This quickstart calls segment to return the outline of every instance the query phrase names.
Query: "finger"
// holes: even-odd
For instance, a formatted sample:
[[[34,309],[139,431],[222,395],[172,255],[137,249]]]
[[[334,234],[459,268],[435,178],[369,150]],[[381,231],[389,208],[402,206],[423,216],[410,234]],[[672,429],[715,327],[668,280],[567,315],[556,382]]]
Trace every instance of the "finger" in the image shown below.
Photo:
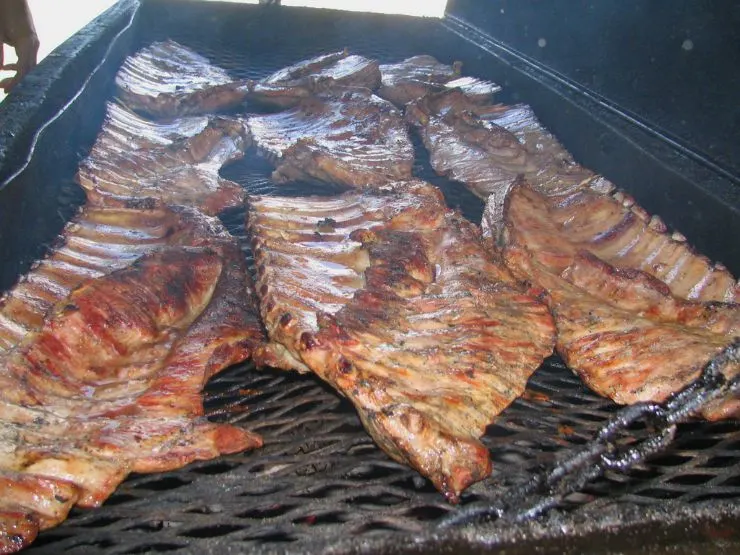
[[[36,65],[39,45],[38,41],[35,36],[25,38],[15,49],[18,57],[18,67],[19,77],[26,74],[29,71]]]
[[[18,69],[19,68],[17,63],[11,63],[4,66],[2,66],[2,69],[6,71],[17,71]]]
[[[18,79],[14,76],[15,77],[10,77],[0,81],[0,89],[4,90],[7,94],[17,83]]]

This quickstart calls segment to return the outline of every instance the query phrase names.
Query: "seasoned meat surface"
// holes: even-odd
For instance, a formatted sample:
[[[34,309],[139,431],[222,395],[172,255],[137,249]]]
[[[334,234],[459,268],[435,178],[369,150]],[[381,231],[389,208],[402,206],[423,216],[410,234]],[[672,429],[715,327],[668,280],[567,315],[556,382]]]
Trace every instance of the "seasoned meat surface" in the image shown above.
[[[0,543],[0,550],[12,551],[31,541],[38,530],[57,525],[74,505],[89,507],[100,505],[128,473],[162,471],[178,468],[190,462],[261,446],[261,438],[241,428],[209,422],[204,418],[200,392],[206,380],[221,369],[245,359],[262,339],[262,331],[250,296],[245,293],[246,268],[239,247],[229,240],[215,240],[205,247],[168,247],[137,259],[132,265],[99,278],[89,278],[53,307],[41,328],[28,334],[18,346],[0,356],[0,526],[21,536],[12,544],[6,535]]]
[[[603,179],[574,162],[571,156],[539,122],[528,106],[477,105],[459,90],[452,90],[446,92],[430,94],[410,104],[406,110],[407,121],[417,129],[430,153],[430,161],[435,172],[462,183],[475,194],[489,203],[489,214],[496,217],[496,228],[500,225],[504,199],[519,175],[525,176],[532,186],[547,194],[558,194],[574,189],[580,188],[591,181]]]
[[[207,244],[215,239],[225,239],[230,236],[218,220],[191,209],[180,207],[171,208],[161,205],[138,209],[108,208],[86,205],[65,227],[56,243],[45,258],[34,264],[28,273],[0,298],[0,356],[17,345],[24,337],[39,330],[48,311],[85,280],[101,277],[130,265],[141,256],[167,246],[196,246]]]
[[[502,232],[504,204],[518,178],[522,175],[528,183],[527,191],[519,190],[516,195],[537,198],[517,221],[516,230],[531,233],[546,219],[559,229],[541,233],[538,238],[551,248],[575,251],[584,248],[617,267],[640,269],[664,281],[674,295],[691,300],[739,301],[740,291],[737,282],[724,266],[713,264],[704,257],[695,253],[678,234],[670,235],[659,218],[649,216],[628,196],[616,190],[612,183],[575,163],[571,156],[537,120],[529,107],[520,105],[508,107],[485,107],[472,105],[460,93],[430,94],[407,107],[407,118],[420,129],[435,171],[462,182],[486,200],[483,225],[487,233],[495,237]]]
[[[352,91],[336,96],[320,95],[303,100],[293,109],[275,114],[251,116],[246,122],[256,146],[277,165],[272,177],[273,181],[281,183],[304,179],[332,183],[344,187],[381,186],[394,180],[411,179],[414,156],[414,150],[401,115],[391,104],[365,91]]]
[[[694,252],[680,235],[668,233],[660,218],[649,216],[627,196],[620,192],[605,194],[600,190],[585,188],[564,195],[546,196],[523,183],[514,188],[507,199],[506,241],[523,244],[549,269],[558,274],[571,264],[574,254],[581,250],[590,252],[606,262],[619,268],[641,270],[662,281],[676,297],[698,301],[740,302],[740,285],[724,266],[712,263],[705,257]]]
[[[489,475],[491,465],[488,451],[479,440],[491,420],[523,392],[529,376],[551,351],[555,334],[552,319],[545,307],[523,291],[506,269],[488,258],[476,227],[446,207],[440,192],[424,182],[412,181],[332,198],[293,198],[259,197],[251,199],[248,220],[257,265],[260,308],[271,342],[254,355],[259,364],[316,373],[353,402],[368,432],[391,457],[418,470],[454,503],[467,486]]]
[[[562,204],[553,206],[553,197],[546,197],[520,183],[509,193],[505,208],[504,259],[514,273],[546,292],[545,297],[553,313],[558,330],[557,349],[568,365],[595,391],[623,404],[645,401],[661,401],[696,378],[705,364],[740,336],[740,305],[733,302],[695,301],[679,297],[662,281],[640,269],[628,266],[617,268],[611,260],[600,259],[598,245],[605,237],[595,237],[592,242],[569,242],[568,237],[578,238],[578,214],[593,214],[595,210],[580,206],[570,198],[562,199]],[[740,416],[740,399],[732,399],[709,408],[702,413],[706,418],[714,419]],[[564,221],[548,217],[548,212],[571,209]],[[737,365],[726,370],[730,376],[740,371]],[[576,226],[575,231],[561,229],[566,225]]]
[[[234,80],[223,70],[211,64],[208,59],[171,40],[151,44],[125,60],[115,78],[118,98],[130,109],[157,118],[171,118],[181,116],[211,113],[236,107],[243,102],[249,91],[247,82]]]
[[[406,109],[406,120],[417,128],[430,155],[430,162],[435,172],[461,182],[477,195],[485,199],[496,190],[508,188],[518,175],[536,169],[530,161],[527,151],[512,133],[497,125],[491,124],[471,110],[471,104],[461,91],[454,90],[447,92],[427,95],[412,103]]]
[[[91,156],[104,157],[112,154],[171,146],[177,143],[193,137],[204,131],[211,120],[211,116],[205,115],[185,116],[167,120],[152,120],[138,114],[126,107],[116,102],[107,102],[106,107],[106,113],[105,118],[95,142],[91,149]]]
[[[740,337],[740,305],[728,303],[700,303],[674,298],[661,282],[643,272],[632,270],[619,270],[587,253],[580,253],[561,275],[550,272],[528,251],[512,249],[506,255],[507,262],[515,272],[525,276],[547,291],[546,299],[552,311],[557,327],[557,350],[568,366],[574,371],[595,391],[621,404],[629,404],[642,401],[662,401],[697,378],[705,364]],[[706,418],[712,420],[740,417],[740,398],[735,397],[725,401],[712,404],[701,413]],[[740,365],[734,364],[725,370],[727,376],[732,377],[740,371]]]
[[[113,104],[109,104],[105,122],[89,156],[80,164],[76,180],[86,191],[89,204],[122,207],[140,206],[147,199],[159,200],[171,204],[193,206],[208,214],[215,214],[227,207],[240,206],[244,200],[244,190],[237,184],[220,177],[218,172],[223,165],[242,157],[251,140],[243,124],[237,120],[223,117],[193,117],[174,120],[166,124],[153,123]]]
[[[472,77],[461,77],[461,62],[455,62],[451,65],[447,65],[428,55],[417,55],[397,63],[380,65],[381,79],[381,85],[376,94],[400,107],[429,93],[454,88],[460,88],[471,101],[478,103],[489,102],[493,94],[502,89],[493,83]]]
[[[284,68],[261,80],[250,84],[250,100],[256,103],[279,108],[289,108],[318,93],[341,92],[346,88],[375,90],[380,84],[381,78],[378,62],[358,55],[352,55],[345,50],[315,57]]]

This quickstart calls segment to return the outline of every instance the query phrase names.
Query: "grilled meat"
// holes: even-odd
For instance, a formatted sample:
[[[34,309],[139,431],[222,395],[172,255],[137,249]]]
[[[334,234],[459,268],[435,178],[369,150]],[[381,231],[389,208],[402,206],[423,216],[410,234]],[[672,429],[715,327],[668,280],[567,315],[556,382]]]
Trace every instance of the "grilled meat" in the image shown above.
[[[513,226],[520,233],[536,232],[544,220],[551,220],[554,228],[538,235],[541,246],[531,248],[542,256],[553,249],[566,249],[567,257],[579,249],[586,249],[617,267],[642,269],[667,283],[673,295],[693,300],[739,301],[740,291],[736,281],[723,266],[714,264],[693,252],[679,234],[669,235],[659,218],[651,218],[624,193],[616,192],[609,181],[576,164],[566,150],[538,122],[529,108],[524,105],[486,108],[472,105],[458,92],[426,96],[408,107],[407,118],[420,128],[435,171],[462,182],[487,201],[483,225],[493,237],[501,233],[505,200],[519,175],[523,175],[529,184],[527,191],[519,190],[518,194],[535,198]]]
[[[619,270],[586,252],[578,253],[570,264],[559,276],[544,266],[529,249],[513,247],[506,251],[507,264],[519,275],[525,275],[534,283],[546,290],[546,300],[552,311],[557,327],[557,350],[567,364],[593,390],[621,404],[629,404],[641,401],[662,401],[697,378],[705,364],[740,337],[740,306],[732,303],[700,303],[674,298],[662,282],[639,270]],[[740,417],[740,396],[714,403],[702,411],[702,416],[711,420]],[[740,365],[734,364],[725,370],[727,376],[732,377],[740,371]]]
[[[26,336],[39,330],[48,311],[85,280],[100,277],[127,266],[141,256],[168,245],[197,246],[230,236],[217,219],[205,216],[192,209],[155,206],[148,209],[122,209],[85,206],[64,229],[57,243],[45,258],[34,265],[18,283],[0,298],[0,356],[17,345]]]
[[[544,266],[555,274],[559,274],[572,263],[573,258],[578,251],[585,250],[614,266],[625,269],[639,269],[664,282],[675,297],[696,301],[740,302],[740,285],[724,266],[712,263],[705,257],[694,252],[681,235],[668,233],[660,218],[650,216],[622,192],[606,194],[600,189],[583,188],[564,195],[553,196],[543,195],[524,183],[515,187],[507,198],[506,229],[504,242],[525,245]]]
[[[578,234],[591,231],[594,225],[601,229],[600,210],[577,201],[586,194],[600,202],[611,197],[587,192],[576,192],[555,202],[555,197],[545,197],[523,184],[517,184],[507,198],[505,210],[504,259],[514,273],[546,291],[546,299],[553,313],[558,330],[557,349],[568,365],[595,391],[623,404],[645,401],[661,401],[696,378],[706,363],[740,336],[740,304],[687,300],[678,295],[662,281],[640,269],[623,264],[630,259],[617,257],[601,259],[596,256],[614,251],[600,249],[601,244],[612,240],[608,235]],[[740,399],[733,399],[708,408],[703,414],[710,419],[740,416]],[[706,271],[706,260],[693,254],[685,268],[690,279],[692,264],[699,272]],[[699,298],[717,296],[717,290],[693,288]],[[665,249],[670,238],[657,234]],[[735,374],[740,368],[729,367],[728,374]],[[681,289],[682,280],[674,282]]]
[[[472,102],[479,103],[490,102],[492,95],[502,89],[498,86],[490,82],[471,77],[461,77],[461,62],[455,62],[451,66],[440,62],[430,55],[417,55],[404,60],[398,63],[380,65],[381,79],[381,85],[376,94],[400,107],[429,93],[447,89],[460,88]]]
[[[530,106],[523,104],[515,105],[498,105],[481,115],[484,120],[495,124],[512,133],[519,141],[531,157],[536,159],[538,168],[542,170],[547,169],[551,166],[564,165],[571,165],[575,163],[573,157],[559,142],[539,121]],[[537,187],[542,185],[542,178],[536,182]]]
[[[198,135],[208,127],[211,117],[207,115],[186,116],[166,121],[158,120],[150,120],[117,103],[109,102],[106,105],[106,114],[103,124],[92,148],[90,156],[102,158],[114,154],[171,146]]]
[[[157,118],[169,118],[181,116],[210,113],[233,108],[243,102],[249,91],[247,82],[234,80],[223,70],[212,65],[206,58],[171,40],[154,43],[126,59],[115,78],[118,98],[132,110]]]
[[[485,199],[496,190],[507,190],[519,174],[535,171],[536,167],[530,161],[527,151],[512,133],[497,125],[488,123],[468,108],[473,106],[461,91],[452,91],[428,95],[410,104],[406,109],[406,120],[417,128],[430,155],[430,162],[435,172],[461,182],[477,195]]]
[[[250,101],[273,107],[286,108],[294,106],[317,93],[340,92],[347,88],[363,88],[374,91],[380,84],[381,76],[377,61],[357,55],[350,55],[348,51],[344,51],[321,55],[284,68],[261,80],[250,85]]]
[[[367,92],[351,91],[338,96],[318,96],[303,100],[299,105],[288,111],[267,115],[251,116],[247,123],[256,146],[276,163],[276,169],[272,176],[273,180],[280,183],[304,179],[333,183],[346,187],[377,186],[393,181],[411,178],[414,152],[401,115],[391,104]]]
[[[462,183],[475,194],[488,202],[490,223],[499,229],[504,199],[519,175],[523,175],[537,189],[548,194],[558,194],[581,187],[586,183],[604,180],[592,172],[575,163],[569,153],[539,123],[529,107],[521,105],[511,106],[476,105],[461,91],[451,91],[428,95],[410,104],[406,111],[406,119],[417,128],[430,155],[430,162],[435,172]]]
[[[131,265],[100,278],[88,279],[52,308],[42,328],[27,335],[17,347],[0,356],[0,521],[4,527],[0,540],[0,551],[14,551],[32,540],[38,530],[59,524],[73,505],[92,507],[101,504],[128,473],[170,470],[194,461],[260,446],[261,438],[241,428],[209,422],[204,418],[200,392],[206,380],[221,369],[247,358],[263,335],[250,295],[244,293],[247,275],[242,253],[234,241],[213,240],[208,247],[170,247],[142,256]]]
[[[196,207],[208,214],[215,214],[227,207],[238,206],[244,202],[244,191],[239,185],[220,177],[218,173],[221,166],[242,157],[251,140],[242,123],[233,119],[219,117],[203,118],[185,118],[166,125],[152,123],[110,103],[102,130],[88,157],[80,164],[77,180],[86,191],[89,203],[99,205],[121,207],[138,207],[147,199],[157,199],[169,203]]]
[[[489,452],[479,440],[494,417],[523,392],[529,376],[552,350],[555,329],[545,306],[523,292],[506,269],[487,258],[476,227],[446,207],[440,192],[426,183],[415,181],[333,198],[253,198],[250,203],[248,226],[254,249],[262,316],[271,342],[253,356],[258,364],[315,373],[352,401],[371,436],[393,459],[409,465],[428,478],[454,503],[466,487],[490,474]]]

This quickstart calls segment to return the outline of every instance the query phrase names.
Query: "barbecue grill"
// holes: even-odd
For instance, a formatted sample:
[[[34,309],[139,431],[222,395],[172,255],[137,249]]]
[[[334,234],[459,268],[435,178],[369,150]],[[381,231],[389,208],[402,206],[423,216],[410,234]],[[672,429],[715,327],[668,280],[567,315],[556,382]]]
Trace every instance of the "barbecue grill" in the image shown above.
[[[718,552],[740,547],[740,423],[691,422],[680,426],[670,447],[627,470],[612,469],[553,503],[537,518],[522,518],[440,527],[459,511],[494,499],[588,444],[619,407],[591,392],[554,356],[535,373],[526,392],[491,425],[483,441],[492,449],[493,476],[464,492],[460,507],[449,506],[428,482],[380,452],[363,429],[351,405],[314,377],[276,371],[257,371],[248,363],[232,368],[210,381],[205,392],[206,410],[213,420],[242,424],[264,436],[264,449],[193,464],[175,472],[131,476],[99,510],[74,510],[65,524],[41,534],[28,553],[132,553],[180,551],[198,552],[481,553],[505,548],[507,553],[626,552],[667,548],[671,553]],[[497,97],[505,103],[526,102],[580,163],[601,173],[634,196],[642,206],[682,232],[697,249],[740,274],[740,180],[740,171],[731,155],[732,121],[717,122],[715,143],[697,147],[711,130],[690,127],[696,116],[686,113],[686,124],[671,127],[670,109],[681,106],[682,90],[664,91],[671,100],[662,114],[611,81],[596,78],[608,68],[595,70],[588,88],[575,79],[577,66],[557,45],[553,53],[542,53],[497,21],[499,7],[524,26],[531,8],[503,3],[452,2],[447,17],[437,20],[279,7],[190,2],[186,0],[123,0],[60,47],[18,86],[0,109],[0,285],[5,290],[41,256],[85,197],[73,180],[78,163],[87,153],[102,124],[106,100],[113,98],[113,76],[125,57],[151,42],[171,38],[201,53],[239,79],[255,79],[310,56],[344,48],[386,63],[424,52],[448,63],[461,59],[465,74],[491,79],[505,88]],[[252,153],[221,172],[255,194],[306,194],[307,183],[277,188],[269,181],[270,164]],[[450,204],[478,223],[484,204],[461,186],[434,175],[423,147],[418,142],[414,174],[441,187]],[[244,237],[244,210],[230,210],[220,216],[233,235]],[[626,446],[652,431],[640,419],[618,441]],[[560,7],[531,26],[528,41],[555,23]],[[576,23],[572,16],[545,41],[555,45]],[[712,106],[717,114],[734,106]],[[616,73],[628,71],[621,59]]]

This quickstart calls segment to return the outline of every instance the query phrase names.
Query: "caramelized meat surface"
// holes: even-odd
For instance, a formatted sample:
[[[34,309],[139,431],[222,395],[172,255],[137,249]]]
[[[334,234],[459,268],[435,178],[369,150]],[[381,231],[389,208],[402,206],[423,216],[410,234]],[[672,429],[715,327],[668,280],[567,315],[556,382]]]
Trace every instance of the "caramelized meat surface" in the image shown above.
[[[193,137],[204,131],[210,122],[211,116],[205,115],[184,116],[169,120],[151,120],[136,113],[121,104],[109,101],[106,105],[106,115],[102,126],[91,151],[91,157],[103,157],[113,154],[169,146]]]
[[[499,86],[493,83],[472,77],[461,77],[461,62],[456,62],[451,65],[443,64],[433,57],[428,55],[418,55],[406,59],[398,63],[380,65],[381,79],[381,85],[377,93],[381,97],[400,107],[427,94],[447,89],[460,88],[472,102],[481,103],[490,102],[493,94],[501,90]]]
[[[377,61],[357,55],[352,55],[346,50],[315,57],[284,68],[261,80],[250,84],[250,100],[259,104],[280,108],[289,108],[318,93],[341,92],[346,88],[375,90],[380,84],[381,76]]]
[[[617,268],[641,270],[662,281],[676,297],[696,301],[740,302],[740,285],[724,266],[712,263],[705,257],[694,252],[679,234],[669,234],[659,218],[649,216],[622,193],[605,194],[601,191],[584,188],[565,195],[545,196],[523,183],[514,188],[507,199],[506,241],[524,245],[551,271],[558,274],[570,265],[577,251],[586,250]]]
[[[151,122],[115,105],[110,104],[102,130],[88,157],[80,165],[76,180],[86,191],[89,204],[120,207],[138,207],[147,199],[155,199],[168,203],[195,207],[208,214],[215,214],[227,207],[240,206],[244,200],[244,190],[237,184],[219,177],[218,171],[223,165],[242,157],[251,140],[243,124],[234,119],[218,117],[202,118],[193,117],[176,120],[164,125]]]
[[[529,197],[529,206],[521,212],[512,228],[521,233],[539,233],[531,249],[544,257],[549,251],[566,250],[568,256],[581,248],[618,267],[640,269],[665,282],[675,296],[692,300],[736,302],[740,299],[740,287],[724,266],[713,264],[704,257],[695,253],[678,234],[670,235],[659,218],[649,216],[626,195],[617,191],[609,181],[579,166],[550,133],[545,130],[527,106],[495,107],[484,113],[485,107],[473,107],[461,94],[446,93],[426,96],[408,107],[407,116],[420,130],[431,155],[431,162],[436,171],[462,182],[487,201],[482,225],[494,238],[502,231],[504,204],[516,180],[523,175],[529,186],[516,192],[518,200]],[[553,227],[545,231],[542,226]]]
[[[130,109],[157,118],[169,118],[181,116],[211,113],[232,108],[242,103],[249,91],[247,82],[234,81],[224,70],[212,65],[206,58],[171,40],[154,43],[126,59],[116,76],[117,96]]]
[[[555,328],[546,308],[522,290],[506,269],[488,258],[476,228],[446,206],[438,190],[422,182],[405,182],[375,190],[329,198],[252,198],[247,222],[257,262],[259,304],[271,343],[254,355],[259,364],[316,373],[353,402],[367,430],[383,450],[396,460],[409,465],[431,480],[453,503],[467,486],[487,476],[492,468],[488,451],[479,440],[490,421],[523,392],[529,376],[552,350]]]
[[[197,246],[207,244],[215,239],[225,239],[230,236],[217,219],[205,216],[197,211],[180,207],[170,208],[161,205],[146,209],[101,208],[87,205],[64,228],[56,244],[45,258],[34,264],[28,273],[0,298],[0,356],[17,345],[27,335],[38,331],[51,307],[62,300],[75,288],[88,279],[98,278],[130,265],[141,256],[166,246]]]
[[[428,95],[410,104],[406,111],[406,118],[419,132],[430,155],[430,161],[435,172],[462,183],[475,194],[489,203],[489,218],[495,216],[496,227],[500,226],[504,199],[519,175],[523,176],[537,189],[547,194],[558,194],[582,187],[589,182],[603,179],[574,162],[570,155],[549,132],[544,129],[527,106],[477,105],[458,89],[446,92]]]
[[[641,401],[663,401],[671,394],[682,389],[699,376],[703,367],[714,357],[740,337],[740,305],[729,303],[699,303],[675,298],[660,281],[639,270],[619,270],[587,253],[578,254],[571,264],[559,275],[548,270],[527,250],[512,248],[506,254],[507,263],[517,274],[524,275],[547,291],[546,299],[552,311],[557,327],[557,350],[567,364],[593,390],[621,404],[629,404]],[[703,417],[713,420],[740,417],[740,397],[710,404],[702,413]],[[732,364],[724,370],[729,379],[740,372],[740,364]]]
[[[0,521],[5,534],[0,541],[0,550],[12,551],[32,541],[37,531],[60,523],[74,505],[92,507],[101,504],[129,472],[150,472],[176,469],[190,462],[261,446],[261,438],[241,428],[209,422],[204,418],[200,392],[206,380],[221,369],[245,359],[262,339],[262,330],[250,296],[245,293],[246,269],[240,249],[232,241],[218,240],[205,247],[169,247],[141,257],[131,265],[99,278],[88,279],[52,308],[45,323],[0,357]]]
[[[595,391],[623,404],[645,401],[662,401],[697,378],[705,364],[740,336],[740,305],[733,302],[696,301],[677,294],[662,281],[641,269],[622,264],[628,259],[616,257],[600,259],[599,245],[603,237],[591,237],[592,241],[568,241],[578,237],[578,215],[593,215],[596,210],[579,205],[567,196],[560,205],[520,183],[509,193],[505,208],[504,259],[515,274],[544,290],[558,329],[557,349],[568,365]],[[702,415],[710,419],[737,417],[740,413],[740,399],[732,399],[709,407]],[[726,369],[728,375],[735,375],[740,369],[736,366]],[[569,210],[568,216],[561,219],[558,210]],[[566,226],[576,226],[575,230],[562,230]],[[706,294],[711,298],[716,291],[707,290]],[[610,198],[597,194],[596,199]]]
[[[512,133],[497,125],[489,123],[475,112],[469,100],[458,90],[428,95],[410,104],[406,110],[406,120],[417,128],[430,155],[430,162],[435,172],[461,182],[477,195],[485,199],[495,191],[508,188],[517,176],[534,170],[535,166],[529,159],[527,151]]]
[[[414,151],[401,114],[389,103],[367,92],[353,91],[337,96],[319,96],[304,100],[293,109],[275,114],[252,116],[246,121],[256,146],[277,165],[272,177],[273,181],[283,183],[302,179],[332,183],[345,187],[380,186],[392,181],[411,178],[414,155]]]

